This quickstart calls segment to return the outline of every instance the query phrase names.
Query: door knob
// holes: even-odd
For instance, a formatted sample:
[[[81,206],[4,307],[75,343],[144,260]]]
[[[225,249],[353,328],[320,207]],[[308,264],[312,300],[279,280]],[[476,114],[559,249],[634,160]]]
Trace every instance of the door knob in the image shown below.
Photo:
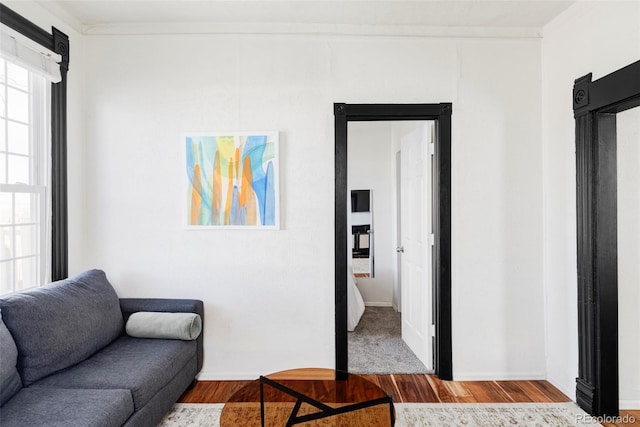
[[[404,253],[404,248],[405,247],[401,246],[396,248],[396,252],[400,253]]]

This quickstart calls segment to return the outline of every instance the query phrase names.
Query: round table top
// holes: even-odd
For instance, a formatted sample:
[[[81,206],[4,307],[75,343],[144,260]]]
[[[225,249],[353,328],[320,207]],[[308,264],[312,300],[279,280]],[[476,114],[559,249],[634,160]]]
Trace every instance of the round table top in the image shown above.
[[[307,368],[283,371],[265,376],[266,380],[257,379],[236,392],[226,403],[221,414],[220,427],[243,426],[261,426],[261,414],[260,395],[261,381],[264,395],[265,427],[284,427],[296,405],[297,396],[302,397],[297,416],[302,417],[322,411],[314,402],[332,408],[347,408],[351,405],[371,402],[372,406],[361,408],[355,408],[351,411],[298,424],[305,427],[318,426],[366,426],[370,427],[383,426],[392,426],[395,414],[391,400],[382,389],[375,384],[355,374],[348,374],[344,380],[336,380],[334,369]]]

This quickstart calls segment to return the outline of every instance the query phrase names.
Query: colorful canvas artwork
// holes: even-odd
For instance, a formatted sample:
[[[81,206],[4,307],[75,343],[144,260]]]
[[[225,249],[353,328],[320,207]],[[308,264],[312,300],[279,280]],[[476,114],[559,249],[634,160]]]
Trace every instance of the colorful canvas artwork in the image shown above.
[[[186,171],[188,179],[187,204],[187,225],[192,227],[235,228],[256,228],[277,229],[279,225],[278,140],[278,132],[263,132],[259,133],[229,133],[187,134],[184,138],[186,153]]]

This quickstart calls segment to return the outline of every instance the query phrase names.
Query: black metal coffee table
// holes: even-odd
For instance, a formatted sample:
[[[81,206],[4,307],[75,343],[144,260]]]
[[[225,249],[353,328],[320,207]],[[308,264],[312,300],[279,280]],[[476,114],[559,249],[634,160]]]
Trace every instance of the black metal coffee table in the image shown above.
[[[221,427],[236,426],[274,427],[305,426],[346,426],[388,427],[395,425],[395,411],[392,400],[380,387],[357,375],[347,373],[344,380],[335,380],[335,370],[312,368],[285,371],[261,377],[241,389],[232,396],[225,405],[222,412],[220,422]]]

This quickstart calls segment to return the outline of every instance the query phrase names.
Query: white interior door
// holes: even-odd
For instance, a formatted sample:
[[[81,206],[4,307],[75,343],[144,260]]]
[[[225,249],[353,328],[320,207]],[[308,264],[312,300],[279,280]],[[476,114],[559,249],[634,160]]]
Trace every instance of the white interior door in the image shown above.
[[[416,355],[428,369],[433,369],[432,346],[432,272],[431,253],[432,249],[431,220],[431,155],[430,151],[432,135],[431,130],[432,124],[428,123],[401,139],[401,250],[401,298],[402,338]]]

